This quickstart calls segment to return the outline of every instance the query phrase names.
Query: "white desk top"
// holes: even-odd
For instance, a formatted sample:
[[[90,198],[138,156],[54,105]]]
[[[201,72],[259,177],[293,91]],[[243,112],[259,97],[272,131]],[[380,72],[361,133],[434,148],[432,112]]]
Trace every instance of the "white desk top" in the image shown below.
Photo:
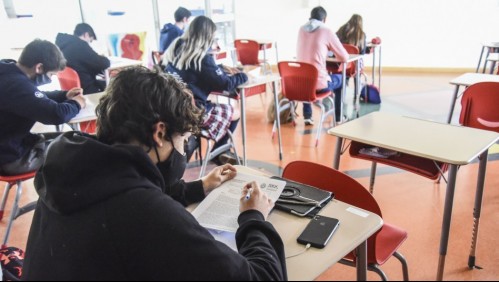
[[[457,165],[467,165],[499,140],[499,134],[494,132],[465,127],[450,125],[379,112],[376,112],[330,129],[328,133],[332,135],[412,155],[426,158],[445,163]]]
[[[272,74],[268,75],[264,75],[252,77],[250,76],[248,81],[247,82],[243,84],[238,86],[239,89],[246,89],[265,84],[280,80],[282,78],[277,74]]]
[[[485,47],[492,48],[499,48],[499,42],[485,42],[481,44]]]
[[[499,60],[499,53],[490,53],[487,59],[487,61],[493,61],[498,62]]]
[[[118,57],[108,57],[110,61],[111,64],[108,70],[110,70],[128,67],[130,66],[143,65],[143,62],[141,61]]]
[[[457,77],[450,81],[450,84],[454,85],[467,86],[482,82],[499,82],[499,75],[492,74],[472,73],[466,73],[462,75],[458,77]]]
[[[359,54],[349,54],[349,58],[347,59],[346,63],[356,61],[363,57],[365,55]],[[331,58],[329,57],[325,60],[328,62],[343,63],[337,58],[335,57]]]
[[[78,123],[96,120],[97,116],[96,115],[95,110],[100,101],[101,97],[105,95],[105,92],[101,92],[99,93],[91,94],[83,96],[85,97],[87,102],[87,106],[78,113],[74,118],[69,121],[69,123]]]
[[[324,216],[334,217],[340,220],[340,226],[324,249],[319,249],[311,248],[303,254],[286,260],[289,281],[308,281],[313,280],[342,258],[353,250],[359,245],[382,227],[383,223],[382,219],[378,216],[370,212],[359,209],[339,201],[333,200],[319,213]],[[311,219],[298,217],[275,209],[269,216],[268,221],[272,223],[280,235],[284,243],[286,256],[288,256],[302,252],[306,246],[298,244],[296,240]],[[248,174],[265,175],[264,173],[242,166],[236,166],[237,170]],[[193,210],[192,205],[187,210]]]

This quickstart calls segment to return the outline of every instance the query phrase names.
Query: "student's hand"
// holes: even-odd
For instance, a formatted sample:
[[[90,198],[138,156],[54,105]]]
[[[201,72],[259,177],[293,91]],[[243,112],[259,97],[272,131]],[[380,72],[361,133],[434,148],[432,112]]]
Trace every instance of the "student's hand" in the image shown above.
[[[237,171],[235,167],[229,164],[225,164],[227,165],[217,167],[211,171],[208,175],[202,178],[203,188],[206,195],[223,184],[225,182],[232,179],[237,175]]]
[[[69,99],[69,100],[73,100],[77,102],[78,102],[79,106],[80,104],[81,109],[84,109],[86,106],[86,101],[83,95],[79,95],[75,96]]]
[[[71,99],[76,96],[81,95],[83,95],[83,90],[84,89],[80,88],[75,87],[68,91],[66,95],[67,99]]]
[[[239,72],[241,71],[236,68],[234,68],[223,65],[223,69],[225,73],[229,75],[233,75],[239,73],[241,73]]]
[[[274,206],[274,202],[268,198],[267,194],[261,190],[259,186],[256,182],[253,182],[248,184],[243,188],[242,192],[242,196],[240,202],[240,213],[250,210],[256,210],[261,212],[266,220],[270,212]],[[248,192],[250,190],[249,199],[247,199]]]

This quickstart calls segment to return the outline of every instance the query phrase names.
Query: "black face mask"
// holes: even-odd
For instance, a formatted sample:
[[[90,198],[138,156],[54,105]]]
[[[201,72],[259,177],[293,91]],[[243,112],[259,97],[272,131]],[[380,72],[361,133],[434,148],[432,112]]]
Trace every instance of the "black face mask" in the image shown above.
[[[35,84],[36,86],[40,86],[51,83],[52,81],[50,77],[46,74],[37,74],[34,79]]]
[[[181,179],[184,174],[187,164],[186,156],[178,152],[174,147],[171,154],[167,160],[158,163],[157,166],[161,173],[165,182],[166,187],[170,187]],[[155,150],[159,161],[159,154],[156,146]]]

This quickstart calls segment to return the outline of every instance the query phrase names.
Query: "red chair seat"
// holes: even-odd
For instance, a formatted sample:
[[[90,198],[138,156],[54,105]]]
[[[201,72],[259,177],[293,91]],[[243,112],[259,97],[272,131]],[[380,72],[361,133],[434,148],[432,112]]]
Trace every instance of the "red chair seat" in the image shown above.
[[[18,181],[24,181],[35,177],[36,173],[36,171],[34,172],[32,172],[20,175],[12,176],[0,176],[0,182],[15,183]]]

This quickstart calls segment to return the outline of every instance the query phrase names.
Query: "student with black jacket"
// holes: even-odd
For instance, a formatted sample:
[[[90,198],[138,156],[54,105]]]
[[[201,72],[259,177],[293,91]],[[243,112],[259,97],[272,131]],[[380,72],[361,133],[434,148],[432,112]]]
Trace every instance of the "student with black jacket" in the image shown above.
[[[167,50],[163,61],[166,66],[165,71],[173,75],[179,80],[187,84],[193,93],[197,106],[205,110],[205,114],[203,118],[202,131],[202,135],[216,141],[213,150],[225,145],[229,139],[228,131],[234,132],[239,121],[239,112],[229,104],[216,104],[208,101],[208,96],[213,92],[224,92],[222,91],[234,92],[238,86],[246,82],[248,78],[246,74],[233,69],[228,72],[221,67],[217,65],[212,55],[208,53],[215,41],[216,26],[212,20],[204,16],[198,16],[191,23],[188,30],[184,35],[173,42],[173,46]],[[231,163],[237,160],[223,154],[218,159],[223,163],[222,159],[231,159]]]
[[[50,76],[65,68],[66,61],[58,47],[47,41],[35,40],[25,47],[18,61],[10,60],[0,60],[0,175],[16,175],[34,171],[43,164],[45,145],[47,135],[30,134],[30,130],[37,121],[46,124],[58,125],[65,123],[78,114],[81,108],[85,107],[85,101],[82,95],[82,89],[76,88],[68,91],[42,92],[38,90],[37,86],[50,82]]]
[[[61,33],[58,34],[56,38],[56,44],[61,50],[67,60],[67,65],[72,68],[79,74],[80,82],[85,94],[91,94],[104,91],[107,83],[103,80],[98,80],[96,76],[103,73],[106,69],[110,67],[110,61],[107,57],[99,55],[93,50],[89,44],[90,43],[97,38],[93,29],[89,24],[83,23],[79,23],[75,28],[73,35]]]
[[[165,185],[165,178],[180,179],[185,170],[184,142],[198,127],[201,111],[194,106],[191,92],[169,75],[156,73],[141,66],[120,72],[111,84],[97,109],[99,131],[96,139],[73,132],[66,133],[53,142],[48,150],[46,162],[35,178],[35,186],[40,197],[29,235],[23,271],[23,280],[136,280],[140,281],[159,280],[213,280],[218,281],[235,280],[287,280],[283,242],[274,228],[266,219],[273,205],[256,183],[251,183],[253,190],[250,200],[243,200],[248,188],[241,187],[239,226],[236,236],[238,252],[215,240],[177,200],[167,195],[173,193]],[[199,187],[188,192],[175,194],[186,203],[199,202],[211,191],[236,175],[235,167],[227,165],[215,169]],[[160,163],[165,171],[157,170]]]

